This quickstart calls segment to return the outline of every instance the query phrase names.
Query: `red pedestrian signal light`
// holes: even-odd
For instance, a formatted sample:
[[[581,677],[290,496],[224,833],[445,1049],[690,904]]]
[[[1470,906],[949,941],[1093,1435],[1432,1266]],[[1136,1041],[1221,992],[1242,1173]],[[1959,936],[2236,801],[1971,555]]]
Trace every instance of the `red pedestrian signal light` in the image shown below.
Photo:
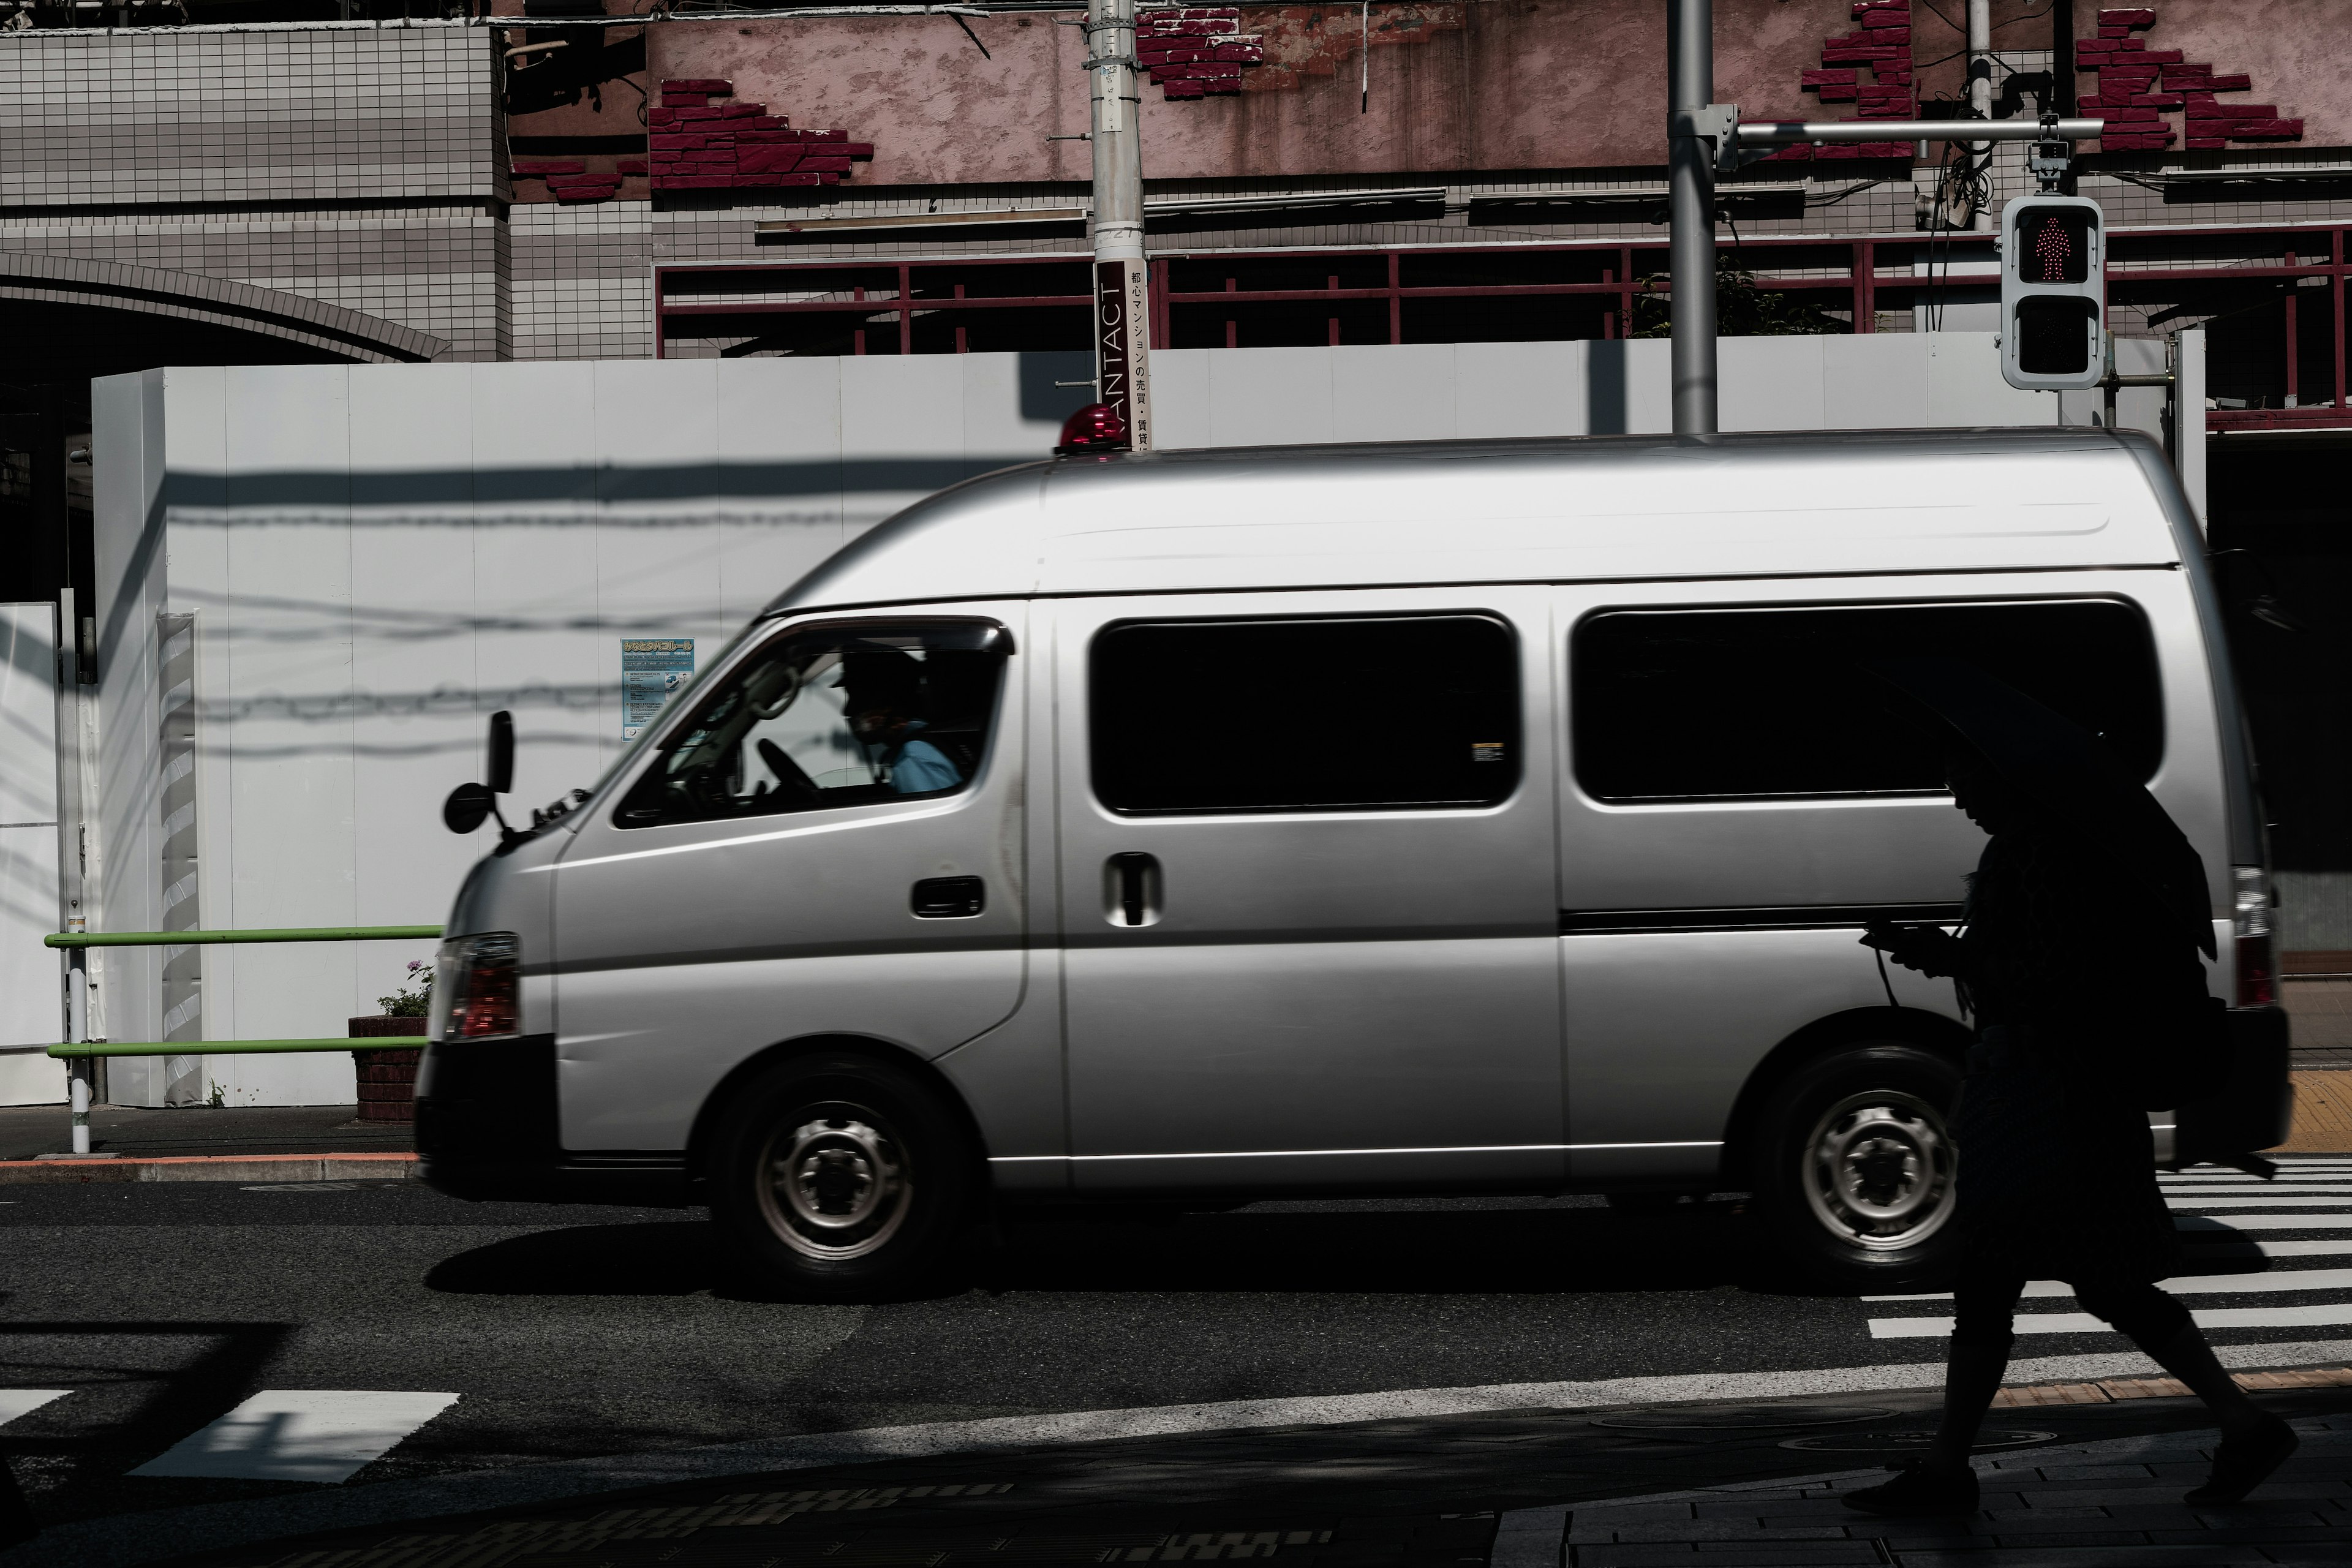
[[[2031,284],[2085,282],[2094,215],[2078,208],[2032,205],[2018,216],[2017,231],[2020,241],[2019,270],[2022,280]]]
[[[2003,211],[2000,239],[2002,301],[2001,350],[2004,379],[2025,390],[2089,390],[2104,380],[2105,362],[2104,217],[2095,201],[2043,194],[2011,201]]]

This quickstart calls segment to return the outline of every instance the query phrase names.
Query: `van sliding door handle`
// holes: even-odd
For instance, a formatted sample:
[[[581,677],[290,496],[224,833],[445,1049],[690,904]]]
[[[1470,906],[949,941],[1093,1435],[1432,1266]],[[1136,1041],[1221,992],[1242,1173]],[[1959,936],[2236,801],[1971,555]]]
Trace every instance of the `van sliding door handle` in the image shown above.
[[[1154,924],[1160,917],[1161,881],[1159,862],[1150,854],[1129,852],[1111,856],[1106,865],[1107,917],[1112,924],[1134,927]]]

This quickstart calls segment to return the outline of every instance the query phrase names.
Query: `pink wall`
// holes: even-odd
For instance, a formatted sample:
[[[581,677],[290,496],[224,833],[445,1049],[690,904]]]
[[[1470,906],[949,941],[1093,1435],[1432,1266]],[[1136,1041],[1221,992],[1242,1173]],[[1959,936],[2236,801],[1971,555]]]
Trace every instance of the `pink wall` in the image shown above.
[[[1360,13],[1354,5],[1249,7],[1239,24],[1262,37],[1265,63],[1245,68],[1239,94],[1171,100],[1157,84],[1144,87],[1146,174],[1156,179],[1232,179],[1654,167],[1664,161],[1664,6],[1660,0],[1383,0],[1373,6],[1370,113],[1359,112]],[[1087,125],[1081,31],[1034,14],[966,17],[989,56],[948,16],[674,23],[647,28],[652,78],[719,78],[802,129],[839,129],[877,150],[846,178],[845,187],[1087,180],[1087,144],[1045,140]],[[2303,146],[2352,145],[2352,0],[2159,0],[2144,47],[2252,77],[2252,91],[2221,98],[2276,105],[2281,116],[2304,121]],[[1800,72],[1821,66],[1823,41],[1855,28],[1853,0],[1717,0],[1717,97],[1757,117],[1851,117],[1853,103],[1824,104],[1799,88]],[[1927,5],[1913,5],[1912,44],[1923,96],[1958,95],[1957,36]],[[598,114],[581,107],[515,119],[515,135],[578,134],[635,129],[635,92],[614,82]],[[2048,12],[2037,0],[1995,0],[1997,45],[2048,47]],[[2077,38],[2098,37],[2100,5],[2074,0]],[[2095,92],[2096,78],[2076,74],[2078,91]],[[2182,111],[2166,110],[2167,122],[2182,132]]]
[[[1159,179],[1653,165],[1664,161],[1663,7],[1621,0],[1411,0],[1374,5],[1370,113],[1359,112],[1359,10],[1349,5],[1245,10],[1243,25],[1265,37],[1267,64],[1248,69],[1240,95],[1171,101],[1156,85],[1144,88],[1146,174]],[[968,17],[991,59],[946,16],[673,25],[651,29],[656,77],[722,78],[800,126],[840,129],[877,147],[853,185],[1087,179],[1087,144],[1043,140],[1087,128],[1082,34],[1043,15]],[[1809,101],[1797,91],[1798,71],[1815,65],[1822,39],[1851,27],[1850,0],[1717,0],[1719,94],[1759,112],[1799,112]]]

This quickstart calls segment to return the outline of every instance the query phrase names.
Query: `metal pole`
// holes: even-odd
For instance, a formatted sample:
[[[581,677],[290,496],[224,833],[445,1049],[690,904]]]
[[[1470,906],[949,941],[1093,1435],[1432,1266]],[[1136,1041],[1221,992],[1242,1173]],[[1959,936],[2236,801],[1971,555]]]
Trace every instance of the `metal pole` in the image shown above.
[[[57,815],[59,833],[58,886],[60,930],[77,934],[86,929],[81,846],[84,812],[80,748],[82,686],[79,660],[79,616],[74,591],[69,586],[60,589],[55,674],[58,681],[55,714]],[[79,1043],[88,1040],[88,982],[86,952],[74,949],[66,957],[65,1040]],[[92,1068],[86,1059],[68,1062],[71,1152],[79,1155],[90,1152],[89,1113]]]
[[[1971,118],[1990,121],[1993,95],[1991,47],[1990,0],[1967,0],[1968,89]],[[1965,151],[1979,170],[1987,170],[1990,161],[1991,142],[1969,145]],[[1973,214],[1972,229],[1989,233],[1995,226],[1990,200]],[[2070,69],[2069,61],[2058,61],[2055,69]]]
[[[1149,284],[1144,246],[1144,211],[1139,139],[1140,90],[1136,74],[1135,0],[1087,0],[1087,69],[1090,82],[1094,254],[1096,265],[1097,398],[1114,408],[1128,427],[1129,447],[1137,452],[1151,449],[1149,365]]]
[[[1671,370],[1674,430],[1676,435],[1711,435],[1717,431],[1717,309],[1713,225],[1714,150],[1698,133],[1697,115],[1713,100],[1712,0],[1669,0],[1669,158],[1672,315]]]

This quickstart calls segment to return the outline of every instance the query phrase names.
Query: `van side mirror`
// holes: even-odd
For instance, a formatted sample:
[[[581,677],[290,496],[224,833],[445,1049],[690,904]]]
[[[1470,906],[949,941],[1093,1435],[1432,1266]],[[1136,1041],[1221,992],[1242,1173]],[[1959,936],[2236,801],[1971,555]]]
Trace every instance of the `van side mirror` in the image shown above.
[[[499,710],[490,716],[488,749],[488,783],[469,783],[459,785],[446,798],[442,813],[445,825],[454,833],[464,835],[472,833],[488,816],[499,816],[502,847],[518,837],[498,811],[496,796],[511,791],[513,769],[514,738],[510,711]]]
[[[488,752],[486,788],[493,795],[505,795],[512,789],[514,750],[514,733],[510,711],[501,710],[490,715]]]

